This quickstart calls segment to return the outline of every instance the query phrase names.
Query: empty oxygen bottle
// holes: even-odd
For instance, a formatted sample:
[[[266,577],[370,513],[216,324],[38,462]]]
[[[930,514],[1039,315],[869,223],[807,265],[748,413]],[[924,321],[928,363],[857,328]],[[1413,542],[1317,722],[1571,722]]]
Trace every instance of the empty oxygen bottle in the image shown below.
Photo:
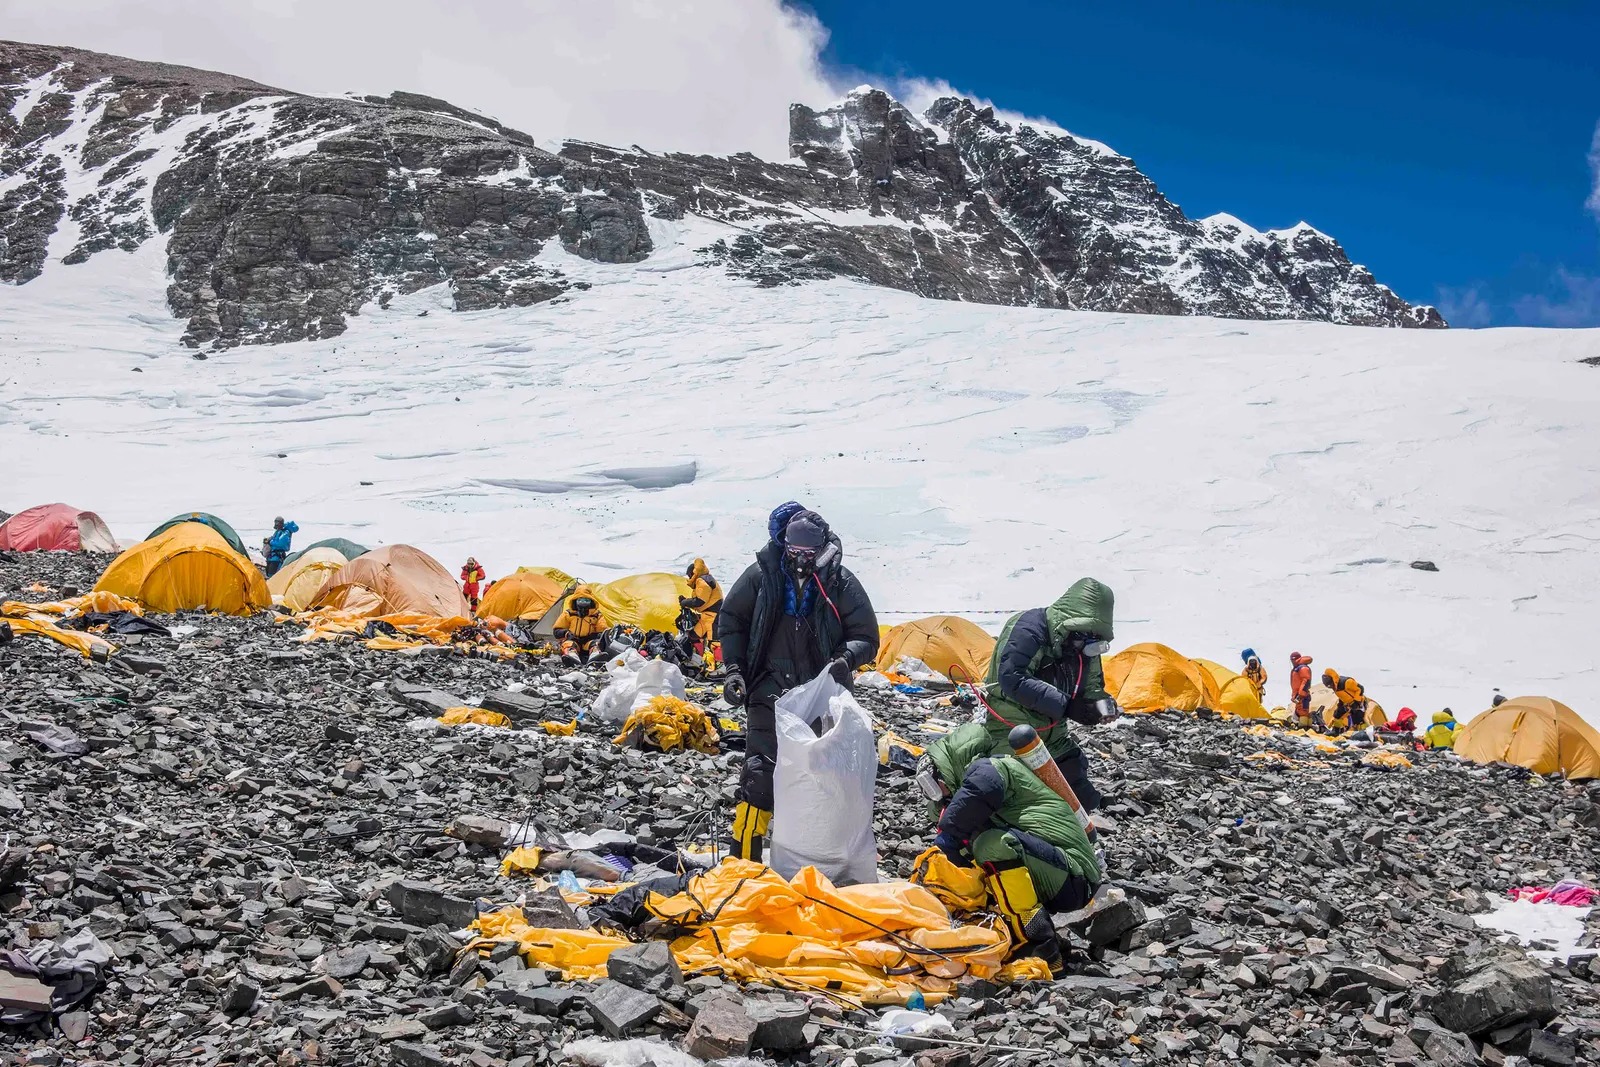
[[[1016,757],[1040,779],[1070,805],[1080,825],[1087,831],[1092,832],[1092,824],[1089,814],[1084,808],[1062,772],[1033,726],[1023,724],[1012,727],[1008,735],[1008,741]]]

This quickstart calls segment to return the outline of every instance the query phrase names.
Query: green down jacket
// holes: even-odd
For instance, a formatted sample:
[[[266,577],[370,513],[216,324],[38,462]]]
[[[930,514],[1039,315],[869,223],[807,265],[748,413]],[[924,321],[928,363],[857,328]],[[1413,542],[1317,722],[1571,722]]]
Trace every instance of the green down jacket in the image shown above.
[[[1095,703],[1107,697],[1100,656],[1084,656],[1069,638],[1071,634],[1087,634],[1109,642],[1113,636],[1114,597],[1110,588],[1090,577],[1078,580],[1049,607],[1021,612],[1007,622],[998,640],[982,691],[993,712],[985,721],[994,754],[1010,754],[1007,736],[1013,725],[1029,724],[1039,731],[1052,755],[1059,760],[1080,752],[1065,721],[1069,719],[1089,726],[1099,721]]]

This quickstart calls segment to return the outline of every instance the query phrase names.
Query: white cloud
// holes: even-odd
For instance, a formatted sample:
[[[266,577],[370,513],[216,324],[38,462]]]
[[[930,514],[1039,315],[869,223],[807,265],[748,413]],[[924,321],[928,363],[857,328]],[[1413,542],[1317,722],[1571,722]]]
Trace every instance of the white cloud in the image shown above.
[[[649,149],[725,153],[748,150],[769,159],[787,159],[787,108],[792,101],[823,105],[838,95],[819,62],[828,32],[814,16],[772,0],[238,0],[0,0],[0,37],[67,46],[224,71],[288,89],[314,93],[416,91],[488,114],[539,139],[577,137],[617,145],[639,144]]]
[[[1591,194],[1586,203],[1587,208],[1596,216],[1597,221],[1600,221],[1600,123],[1597,123],[1592,139],[1588,157],[1592,176],[1592,189]]]
[[[1027,124],[1046,132],[1068,135],[1108,154],[1118,154],[1109,146],[1069,131],[1051,119],[1028,116],[1002,107],[981,95],[958,89],[945,80],[915,77],[900,79],[887,90],[919,116],[939,98],[953,96],[967,98],[979,107],[991,107],[1000,121],[1013,125]]]
[[[1529,325],[1573,328],[1600,326],[1600,277],[1592,277],[1574,272],[1564,268],[1558,268],[1553,283],[1559,291],[1554,295],[1537,294],[1520,297],[1514,305],[1520,321]]]
[[[1462,287],[1438,286],[1436,304],[1450,326],[1460,328],[1479,328],[1489,326],[1493,317],[1492,308],[1478,285]]]

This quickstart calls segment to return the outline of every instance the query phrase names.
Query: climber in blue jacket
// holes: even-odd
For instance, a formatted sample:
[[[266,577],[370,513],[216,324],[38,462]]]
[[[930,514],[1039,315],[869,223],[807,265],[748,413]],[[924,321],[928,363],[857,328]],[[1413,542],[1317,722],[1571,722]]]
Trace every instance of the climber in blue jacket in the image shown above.
[[[274,519],[272,535],[267,539],[266,562],[266,576],[270,578],[282,567],[290,551],[292,535],[298,532],[298,525],[292,521],[287,522],[280,516]]]

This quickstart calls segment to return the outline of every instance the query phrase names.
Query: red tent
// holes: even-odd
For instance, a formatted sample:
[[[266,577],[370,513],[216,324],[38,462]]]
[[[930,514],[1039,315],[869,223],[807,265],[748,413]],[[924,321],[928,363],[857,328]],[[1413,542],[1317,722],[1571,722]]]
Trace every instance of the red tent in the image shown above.
[[[77,551],[116,552],[118,547],[107,526],[97,514],[59,503],[36,506],[18,513],[0,525],[0,550],[29,551]]]

